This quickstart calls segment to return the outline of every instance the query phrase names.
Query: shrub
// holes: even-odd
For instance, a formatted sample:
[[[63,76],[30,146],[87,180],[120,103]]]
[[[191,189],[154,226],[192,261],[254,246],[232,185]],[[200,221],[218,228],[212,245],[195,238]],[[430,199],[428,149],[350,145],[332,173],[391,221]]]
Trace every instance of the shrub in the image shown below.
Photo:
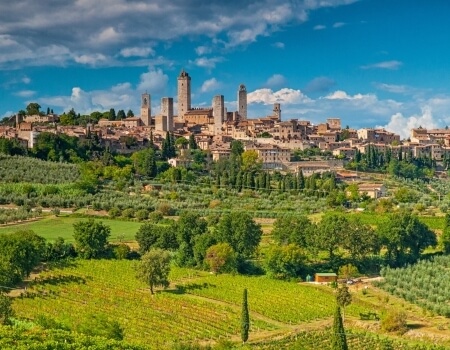
[[[381,328],[386,331],[389,332],[395,332],[401,334],[405,333],[407,330],[407,322],[406,315],[404,312],[394,311],[389,311],[383,318],[381,322]]]
[[[139,221],[143,221],[148,219],[149,215],[149,214],[148,210],[144,209],[141,209],[137,211],[135,216]]]

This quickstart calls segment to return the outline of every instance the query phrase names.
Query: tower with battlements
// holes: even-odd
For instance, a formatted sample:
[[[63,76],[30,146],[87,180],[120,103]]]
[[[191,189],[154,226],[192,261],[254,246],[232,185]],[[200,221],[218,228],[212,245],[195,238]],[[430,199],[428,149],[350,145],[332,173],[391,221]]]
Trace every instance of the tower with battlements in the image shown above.
[[[148,93],[144,93],[141,97],[141,114],[140,116],[144,125],[146,126],[150,126],[151,124],[151,98],[149,94]]]
[[[238,112],[242,120],[247,118],[247,92],[246,88],[244,84],[240,84],[239,86],[237,99],[238,103]]]
[[[280,103],[274,103],[273,112],[273,116],[277,117],[278,121],[281,121],[281,108]]]
[[[213,110],[214,128],[214,134],[217,135],[221,134],[221,130],[223,122],[224,122],[225,116],[224,96],[222,95],[217,95],[213,97],[212,106]]]
[[[183,69],[178,77],[178,102],[177,100],[178,106],[178,117],[180,120],[184,120],[184,114],[191,109],[191,78],[187,72]]]

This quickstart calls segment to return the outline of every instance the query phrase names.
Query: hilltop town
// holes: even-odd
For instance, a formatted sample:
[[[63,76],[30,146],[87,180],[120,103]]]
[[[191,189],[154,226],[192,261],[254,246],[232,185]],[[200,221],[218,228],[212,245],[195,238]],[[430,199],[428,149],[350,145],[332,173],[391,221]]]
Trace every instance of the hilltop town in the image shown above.
[[[140,115],[136,116],[130,112],[128,117],[110,118],[89,119],[84,125],[65,125],[57,114],[49,113],[30,114],[20,113],[10,119],[14,124],[0,126],[0,137],[18,140],[25,148],[33,148],[39,133],[46,132],[68,135],[83,139],[95,134],[102,146],[116,153],[128,154],[147,147],[150,137],[154,145],[160,147],[168,132],[177,137],[188,138],[193,135],[199,148],[208,152],[213,161],[228,157],[231,151],[230,144],[233,139],[242,141],[246,150],[255,150],[265,169],[289,170],[295,172],[302,170],[305,175],[342,168],[343,162],[354,159],[356,153],[365,154],[371,148],[382,154],[389,149],[392,155],[417,158],[427,158],[435,161],[438,168],[450,152],[450,129],[411,129],[411,137],[404,141],[396,134],[379,128],[364,128],[357,130],[348,126],[342,127],[340,118],[328,118],[321,123],[314,125],[311,121],[295,119],[282,120],[282,107],[280,103],[274,103],[272,113],[266,116],[252,119],[247,117],[247,91],[244,84],[238,85],[236,111],[226,110],[223,94],[214,96],[209,107],[193,107],[191,103],[191,76],[183,69],[178,77],[177,111],[175,115],[173,97],[162,97],[160,111],[152,111],[150,94],[142,93]],[[308,162],[292,162],[294,150],[305,150],[314,148],[317,154],[328,155]],[[186,157],[170,160],[172,165],[187,165],[190,161]]]

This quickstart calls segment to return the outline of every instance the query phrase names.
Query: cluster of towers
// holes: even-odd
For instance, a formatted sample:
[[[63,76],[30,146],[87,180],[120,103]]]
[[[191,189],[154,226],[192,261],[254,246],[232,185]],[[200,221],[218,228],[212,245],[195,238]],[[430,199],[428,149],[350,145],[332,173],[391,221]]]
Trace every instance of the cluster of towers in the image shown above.
[[[191,78],[187,72],[182,70],[178,77],[177,92],[177,115],[174,115],[174,105],[173,98],[169,97],[163,97],[161,101],[161,112],[154,117],[155,130],[162,131],[173,131],[176,124],[190,124],[194,123],[203,124],[214,124],[213,129],[215,134],[219,134],[223,124],[227,119],[227,111],[225,107],[224,95],[217,95],[213,97],[211,108],[192,108],[191,103]],[[240,84],[237,93],[237,112],[231,113],[239,120],[247,120],[247,91],[244,84]],[[152,125],[151,112],[151,97],[148,93],[142,94],[141,105],[141,118],[144,125],[148,126]],[[279,114],[280,110],[279,105],[274,107],[274,113]]]

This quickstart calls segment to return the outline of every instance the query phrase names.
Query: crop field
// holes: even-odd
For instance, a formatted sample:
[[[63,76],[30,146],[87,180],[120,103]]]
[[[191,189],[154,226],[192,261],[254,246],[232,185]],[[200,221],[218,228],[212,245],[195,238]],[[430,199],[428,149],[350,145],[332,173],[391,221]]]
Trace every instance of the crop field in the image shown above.
[[[39,235],[50,241],[54,240],[58,237],[62,237],[68,242],[73,242],[73,223],[87,219],[83,218],[67,216],[62,215],[57,217],[53,216],[44,218],[37,221],[28,222],[15,225],[0,227],[0,234],[15,232],[21,230],[32,230]],[[135,235],[142,223],[136,222],[116,220],[104,218],[95,219],[111,227],[111,232],[110,241],[114,242],[119,240],[120,236],[124,241],[135,240]]]
[[[450,299],[450,256],[439,256],[431,260],[425,260],[409,267],[397,269],[383,269],[382,274],[385,278],[385,282],[380,285],[383,289],[410,302],[418,305],[430,311],[443,316],[450,317],[450,307],[449,303]]]
[[[76,329],[78,324],[92,313],[104,314],[120,323],[125,332],[125,341],[149,344],[163,349],[174,340],[193,341],[238,337],[240,330],[240,305],[222,304],[203,298],[192,297],[177,290],[167,290],[152,297],[146,285],[136,280],[134,276],[133,261],[104,261],[77,261],[74,266],[70,266],[63,269],[52,269],[43,273],[27,291],[27,296],[18,298],[14,302],[14,307],[18,316],[32,320],[42,314],[72,329]],[[199,276],[195,271],[184,269],[174,269],[171,279],[179,282],[186,278]],[[252,327],[256,330],[274,330],[278,326],[260,319],[252,319]]]
[[[331,324],[335,304],[333,290],[327,286],[318,286],[271,280],[265,277],[255,277],[220,275],[212,275],[206,272],[183,268],[173,267],[170,275],[171,285],[166,291],[160,290],[152,297],[147,286],[135,279],[134,270],[135,261],[123,260],[76,260],[63,267],[48,267],[35,281],[30,283],[24,295],[15,299],[13,305],[17,317],[32,322],[42,315],[75,332],[93,313],[118,321],[124,330],[124,341],[131,344],[144,345],[154,349],[171,348],[176,342],[209,343],[227,339],[238,343],[240,338],[240,318],[243,287],[247,288],[251,322],[250,339],[254,339],[252,349],[330,349],[330,331],[327,327]],[[405,341],[349,329],[348,334],[349,348],[357,350],[386,349],[446,349],[442,347],[408,343]],[[364,301],[364,296],[353,293],[353,302],[344,312],[350,320],[357,320],[360,312],[374,311],[373,305]],[[282,340],[274,340],[273,335],[282,335]],[[380,313],[381,306],[375,310]]]

